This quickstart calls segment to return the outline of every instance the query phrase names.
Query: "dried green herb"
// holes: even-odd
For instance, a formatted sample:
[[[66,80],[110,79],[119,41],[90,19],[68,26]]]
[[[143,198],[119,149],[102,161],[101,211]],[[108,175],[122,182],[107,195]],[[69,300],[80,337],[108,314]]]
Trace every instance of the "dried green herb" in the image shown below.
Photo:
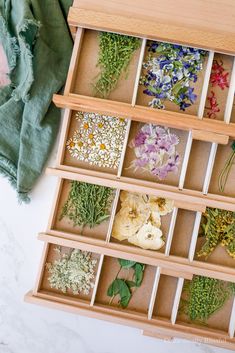
[[[60,220],[67,216],[73,223],[73,226],[88,226],[92,228],[96,225],[98,225],[110,217],[110,206],[112,201],[113,191],[111,188],[106,187],[82,182],[72,181],[67,201],[65,203],[62,209]]]
[[[207,258],[219,244],[226,247],[226,250],[231,257],[235,258],[235,212],[228,211],[219,209],[207,208],[203,216],[200,233],[200,236],[205,236],[206,240],[199,252],[197,254],[198,258],[204,256]]]
[[[128,36],[112,33],[101,32],[99,35],[99,56],[97,66],[99,66],[101,70],[97,81],[94,85],[95,95],[104,98],[108,96],[110,92],[114,89],[123,71],[126,71],[131,59],[134,52],[136,50],[140,47],[140,39]]]
[[[219,185],[219,189],[222,193],[223,192],[226,185],[227,180],[230,172],[235,160],[235,142],[234,140],[231,146],[232,151],[231,152],[229,156],[225,162],[225,164],[219,176],[219,182],[218,180]]]
[[[231,284],[220,280],[201,276],[194,276],[192,281],[186,283],[183,289],[183,293],[186,294],[186,299],[181,299],[180,311],[187,315],[190,320],[205,324],[209,317],[221,308],[225,303],[230,296],[234,294]]]
[[[110,305],[114,299],[118,294],[120,298],[119,303],[119,304],[122,308],[126,308],[128,305],[130,301],[133,294],[133,290],[131,290],[141,286],[143,279],[145,265],[132,261],[122,259],[118,259],[120,266],[120,268],[114,280],[109,287],[107,291],[107,294],[110,298],[111,296]],[[122,279],[118,278],[119,272],[120,274],[121,269],[126,269],[128,272],[131,268],[133,272],[133,277],[131,281],[126,279]]]
[[[62,291],[64,293],[66,293],[68,289],[72,291],[74,295],[82,292],[88,296],[90,289],[94,287],[94,283],[92,282],[94,277],[94,271],[97,261],[98,260],[92,259],[92,253],[84,251],[77,249],[73,249],[69,254],[67,253],[62,254],[60,247],[56,247],[54,250],[59,254],[60,258],[56,260],[52,263],[47,263],[46,266],[50,275],[48,278],[51,288],[55,288]]]

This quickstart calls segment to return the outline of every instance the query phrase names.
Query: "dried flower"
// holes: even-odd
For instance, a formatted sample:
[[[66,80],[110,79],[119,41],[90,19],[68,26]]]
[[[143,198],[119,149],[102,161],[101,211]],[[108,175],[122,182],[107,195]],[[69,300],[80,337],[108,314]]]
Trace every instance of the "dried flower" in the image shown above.
[[[208,117],[214,119],[216,118],[216,113],[220,112],[220,110],[219,106],[217,102],[217,97],[216,99],[215,92],[213,91],[211,91],[211,96],[208,96],[207,99],[209,102],[209,107],[206,107],[204,108],[208,110],[207,115]]]
[[[134,201],[134,199],[130,200],[128,204],[126,199],[123,206],[123,203],[120,210],[117,214],[115,218],[112,234],[113,237],[121,241],[127,239],[135,234],[148,219],[150,216],[150,210],[147,204],[142,201],[141,196],[138,200]]]
[[[112,236],[120,241],[127,239],[131,243],[146,249],[159,250],[164,244],[163,235],[160,229],[161,225],[161,216],[171,212],[173,208],[173,201],[171,200],[160,198],[152,196],[122,191],[120,195],[121,204],[121,208],[115,217],[112,233]]]
[[[235,258],[235,212],[224,210],[219,209],[207,208],[203,216],[203,220],[201,226],[201,231],[200,235],[205,237],[206,240],[201,249],[197,254],[198,258],[203,256],[207,258],[219,244],[226,247],[227,252],[231,257]]]
[[[135,137],[131,142],[129,146],[130,148],[134,148],[136,159],[132,161],[130,167],[135,170],[139,168],[143,170],[149,172],[155,176],[160,180],[165,179],[169,173],[173,172],[174,173],[178,173],[178,166],[180,162],[180,158],[175,146],[179,144],[179,140],[178,136],[170,132],[168,128],[150,124],[144,124],[140,129]]]
[[[223,66],[223,62],[221,59],[220,63],[216,60],[214,60],[212,67],[212,69],[210,78],[210,82],[213,88],[217,86],[221,88],[223,91],[226,87],[227,89],[229,86],[228,80],[229,72],[225,72],[225,70]]]
[[[144,249],[158,250],[159,249],[165,244],[164,240],[162,238],[162,231],[157,227],[156,227],[149,222],[145,224],[144,224],[135,235],[129,238],[128,239],[129,242],[138,246]]]
[[[160,216],[163,216],[171,212],[172,212],[174,205],[174,201],[170,199],[161,198],[156,196],[150,196],[149,198],[149,202],[152,212],[158,212]]]
[[[148,103],[152,108],[165,109],[164,101],[168,100],[179,106],[180,110],[184,110],[192,105],[196,100],[198,96],[194,93],[194,89],[189,85],[196,82],[198,73],[203,69],[203,62],[206,52],[202,50],[172,44],[157,42],[150,42],[149,47],[149,56],[147,61],[142,64],[145,71],[144,76],[141,77],[140,82],[146,88],[142,92],[154,98]]]
[[[68,150],[72,157],[77,159],[99,167],[104,167],[118,169],[120,158],[123,147],[123,143],[126,131],[127,120],[119,118],[91,113],[82,113],[80,112],[75,115],[79,123],[79,128],[74,132],[73,137],[69,138],[66,144]]]
[[[94,287],[94,283],[92,281],[94,278],[94,272],[97,261],[98,260],[92,259],[92,253],[84,251],[77,249],[73,249],[70,254],[64,253],[63,255],[60,248],[53,249],[60,255],[60,259],[56,260],[52,263],[47,263],[46,266],[50,275],[48,278],[51,287],[61,291],[65,294],[70,289],[74,295],[78,294],[82,292],[86,295],[89,295],[90,289]]]

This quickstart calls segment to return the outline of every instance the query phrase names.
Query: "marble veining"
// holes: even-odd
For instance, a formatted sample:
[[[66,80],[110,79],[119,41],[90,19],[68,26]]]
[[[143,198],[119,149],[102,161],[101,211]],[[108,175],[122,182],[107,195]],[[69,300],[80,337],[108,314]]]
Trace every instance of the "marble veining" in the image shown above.
[[[23,298],[24,294],[33,287],[37,272],[43,244],[36,239],[37,233],[45,230],[57,181],[55,177],[50,177],[43,175],[39,181],[32,195],[32,199],[30,205],[19,205],[12,190],[5,179],[0,178],[0,353],[121,353],[161,353],[165,352],[172,353],[182,352],[199,353],[225,353],[230,351],[178,339],[172,343],[142,336],[140,331],[132,328],[126,327],[46,308],[24,303]],[[48,164],[53,165],[56,153],[56,148]]]

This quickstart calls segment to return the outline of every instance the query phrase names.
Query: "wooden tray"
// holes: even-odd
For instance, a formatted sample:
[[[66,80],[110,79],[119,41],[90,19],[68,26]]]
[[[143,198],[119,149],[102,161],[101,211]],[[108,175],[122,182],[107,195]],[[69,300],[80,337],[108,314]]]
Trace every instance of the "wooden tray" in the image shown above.
[[[45,305],[69,311],[107,320],[110,321],[140,327],[145,330],[157,333],[159,332],[187,338],[196,337],[206,343],[206,339],[210,339],[210,343],[227,348],[234,349],[235,345],[234,330],[234,323],[235,305],[234,298],[229,299],[222,308],[208,320],[207,325],[203,325],[192,323],[183,315],[179,311],[181,298],[183,294],[183,288],[184,282],[192,279],[193,273],[177,272],[174,270],[170,270],[162,264],[151,265],[146,263],[143,283],[134,293],[129,305],[127,309],[121,309],[115,299],[110,305],[110,298],[106,293],[109,285],[115,277],[119,267],[117,260],[118,254],[107,255],[99,252],[102,248],[94,248],[90,249],[90,246],[85,244],[51,236],[43,236],[45,244],[37,281],[34,290],[26,295],[25,300],[31,302]],[[92,257],[97,259],[97,264],[94,282],[94,288],[87,296],[81,295],[74,295],[70,293],[64,294],[58,291],[51,289],[48,283],[48,273],[46,265],[49,262],[55,260],[54,250],[60,243],[61,251],[65,253],[74,248],[82,250],[92,251]],[[131,258],[140,261],[137,257]]]
[[[25,296],[26,301],[140,328],[145,335],[164,338],[180,337],[235,350],[235,302],[233,297],[205,325],[192,323],[180,311],[180,302],[184,295],[183,290],[184,283],[197,275],[205,276],[235,283],[234,261],[221,246],[217,247],[207,260],[198,258],[197,254],[205,239],[198,236],[203,213],[207,207],[235,211],[235,168],[231,169],[224,192],[219,192],[218,181],[219,175],[231,151],[231,145],[235,137],[235,35],[231,25],[230,11],[226,12],[226,23],[214,19],[220,18],[217,3],[212,7],[203,2],[205,21],[198,20],[197,8],[190,12],[190,17],[178,23],[172,18],[166,21],[164,8],[169,6],[169,0],[162,4],[154,17],[144,5],[140,12],[134,5],[130,8],[120,0],[119,5],[103,0],[104,6],[79,0],[79,9],[75,0],[74,7],[70,9],[68,20],[75,42],[66,84],[63,95],[54,95],[53,101],[58,107],[66,108],[61,133],[56,168],[49,168],[46,173],[59,177],[58,184],[46,233],[41,233],[39,237],[45,244],[38,276],[34,290]],[[194,87],[197,97],[196,103],[183,113],[171,103],[167,103],[165,111],[148,107],[148,97],[143,94],[143,88],[139,83],[147,53],[149,40],[180,44],[203,49],[207,51],[202,70]],[[115,216],[120,208],[120,194],[123,190],[157,196],[174,200],[173,212],[162,217],[162,228],[165,238],[165,246],[158,251],[144,250],[125,241],[121,242],[111,237]],[[72,157],[65,145],[79,126],[76,113],[94,113],[126,119],[126,129],[122,141],[122,149],[117,168],[98,167]],[[135,171],[129,166],[136,156],[129,144],[143,124],[154,124],[166,127],[179,136],[180,141],[177,147],[181,160],[178,173],[169,175],[165,180],[160,181],[147,172]],[[139,37],[142,45],[134,54],[130,63],[127,77],[121,76],[117,85],[107,99],[95,98],[93,89],[94,79],[100,70],[97,66],[99,31],[113,32]],[[56,254],[53,249],[59,245],[63,252],[78,249],[92,252],[92,257],[97,260],[93,290],[87,296],[61,292],[50,288],[46,263],[54,261]],[[109,219],[96,227],[75,227],[66,218],[60,219],[62,208],[68,196],[70,184],[73,180],[106,186],[114,189]],[[142,286],[135,292],[127,309],[121,309],[116,300],[110,305],[107,289],[118,269],[117,257],[146,264],[145,276]],[[228,80],[228,86],[222,89],[213,86],[211,79],[215,62],[223,64]],[[210,98],[213,93],[216,97],[220,110],[210,118]],[[136,16],[128,16],[128,12],[135,12]],[[124,6],[126,11],[121,11]]]

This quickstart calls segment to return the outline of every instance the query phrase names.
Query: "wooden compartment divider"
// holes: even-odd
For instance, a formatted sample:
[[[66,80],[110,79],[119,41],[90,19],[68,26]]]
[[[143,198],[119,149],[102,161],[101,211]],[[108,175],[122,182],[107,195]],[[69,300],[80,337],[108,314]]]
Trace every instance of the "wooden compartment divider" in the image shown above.
[[[178,207],[174,207],[172,213],[171,222],[170,220],[170,225],[167,237],[165,252],[165,255],[168,256],[169,256],[171,247],[172,240],[174,232],[176,221],[177,216],[178,212]]]
[[[181,295],[183,288],[184,282],[184,278],[180,277],[178,279],[176,292],[175,295],[172,311],[171,316],[171,323],[174,324],[175,324],[178,312],[180,301]]]
[[[142,67],[145,51],[147,41],[144,37],[142,40],[142,41],[140,53],[137,70],[135,82],[131,105],[134,107],[136,104],[138,89],[140,76],[141,74]]]
[[[224,120],[226,124],[229,124],[230,122],[233,105],[235,90],[235,57],[234,57],[232,73],[231,72],[230,84],[227,98],[225,110],[224,115]]]
[[[233,304],[233,305],[230,318],[229,329],[229,334],[230,338],[234,338],[235,332],[235,299],[234,297]]]
[[[150,301],[148,311],[148,319],[151,320],[154,306],[157,292],[158,288],[159,281],[161,273],[161,268],[159,267],[157,267],[152,290]]]

